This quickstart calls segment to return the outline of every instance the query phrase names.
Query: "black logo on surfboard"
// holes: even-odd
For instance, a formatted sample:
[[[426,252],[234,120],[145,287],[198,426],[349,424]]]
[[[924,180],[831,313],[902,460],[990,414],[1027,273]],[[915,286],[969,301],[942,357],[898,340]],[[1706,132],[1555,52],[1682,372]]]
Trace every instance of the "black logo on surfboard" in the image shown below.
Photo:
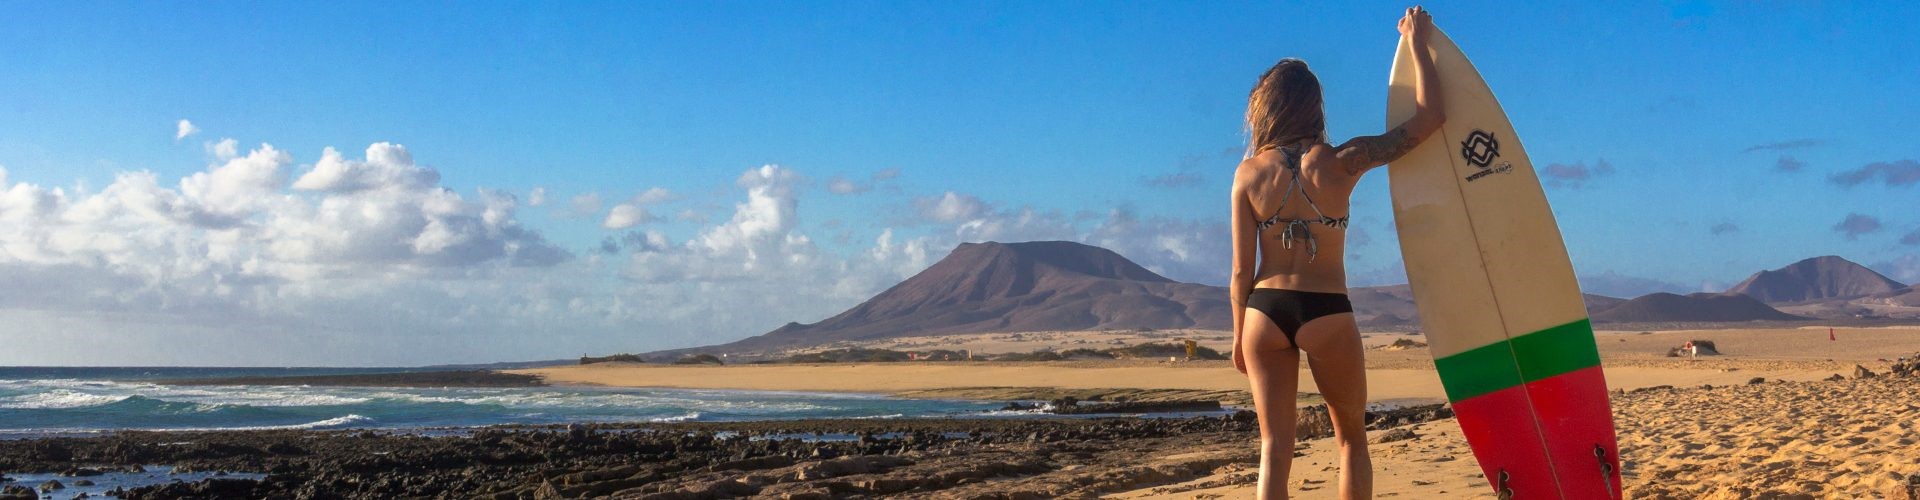
[[[1468,182],[1476,181],[1486,177],[1490,174],[1502,174],[1511,172],[1514,168],[1510,162],[1500,161],[1497,165],[1493,165],[1500,154],[1498,141],[1492,134],[1476,128],[1466,139],[1462,141],[1460,153],[1463,159],[1480,170],[1465,177]]]
[[[1499,157],[1499,144],[1493,135],[1479,129],[1475,129],[1466,140],[1461,142],[1461,156],[1471,164],[1479,168],[1487,168],[1495,158]]]

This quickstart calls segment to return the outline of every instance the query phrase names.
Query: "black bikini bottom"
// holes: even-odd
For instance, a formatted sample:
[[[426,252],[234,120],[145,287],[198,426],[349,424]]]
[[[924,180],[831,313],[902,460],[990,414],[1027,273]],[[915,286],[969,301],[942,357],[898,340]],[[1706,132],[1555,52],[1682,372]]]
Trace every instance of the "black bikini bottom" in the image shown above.
[[[1268,288],[1254,288],[1247,300],[1246,307],[1258,310],[1278,325],[1290,343],[1297,347],[1295,336],[1301,326],[1315,319],[1329,315],[1353,312],[1352,306],[1346,294],[1313,292]]]

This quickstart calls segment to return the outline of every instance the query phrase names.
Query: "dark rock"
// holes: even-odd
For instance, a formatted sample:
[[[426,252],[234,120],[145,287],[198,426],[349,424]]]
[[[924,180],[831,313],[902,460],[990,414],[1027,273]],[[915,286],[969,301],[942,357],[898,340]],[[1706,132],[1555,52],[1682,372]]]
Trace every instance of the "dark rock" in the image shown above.
[[[1857,364],[1854,368],[1854,378],[1861,379],[1873,378],[1875,374],[1863,366]]]
[[[38,500],[39,496],[35,491],[28,487],[17,485],[8,485],[0,489],[0,500]]]
[[[1754,385],[1766,383],[1766,379],[1762,377],[1754,377],[1748,381],[1748,385]]]
[[[878,497],[904,494],[937,497],[971,498],[1031,489],[1049,497],[1090,497],[1114,491],[1103,484],[1149,484],[1192,475],[1155,465],[1150,470],[1089,482],[1026,484],[1041,474],[1102,463],[1109,468],[1112,456],[1138,456],[1157,439],[1205,442],[1246,442],[1257,437],[1257,415],[1242,410],[1231,415],[1166,419],[845,421],[841,420],[715,423],[584,424],[573,426],[507,426],[475,430],[466,435],[430,436],[358,431],[295,431],[127,432],[95,437],[0,440],[0,462],[9,470],[62,471],[84,463],[103,471],[131,471],[139,464],[166,464],[180,471],[266,472],[260,481],[225,478],[118,489],[114,494],[126,499],[185,498],[604,498],[717,498],[721,497],[814,498]],[[1370,425],[1387,426],[1449,413],[1437,405],[1421,415],[1386,412],[1368,415]],[[855,441],[796,439],[789,436],[858,435]],[[992,485],[1011,478],[1022,485],[996,490]]]
[[[1041,405],[1037,404],[1020,402],[1016,401],[1017,402],[1011,402],[1001,408],[1000,411],[1033,411],[1041,409]]]
[[[80,487],[95,486],[93,485],[97,484],[90,480],[86,479],[80,479],[73,482],[73,486]]]
[[[1326,405],[1313,405],[1298,410],[1298,415],[1296,419],[1296,441],[1304,441],[1332,436],[1334,432],[1334,427]]]
[[[1920,354],[1913,357],[1903,357],[1899,359],[1890,366],[1889,375],[1898,378],[1905,378],[1920,375]]]
[[[1372,444],[1380,444],[1417,438],[1418,436],[1409,429],[1403,427],[1388,430],[1376,436],[1368,441]]]
[[[39,484],[38,489],[42,492],[50,492],[58,490],[65,489],[66,486],[57,480],[50,480]]]
[[[1845,377],[1839,374],[1835,374],[1822,380],[1829,381],[1840,381],[1845,380]]]

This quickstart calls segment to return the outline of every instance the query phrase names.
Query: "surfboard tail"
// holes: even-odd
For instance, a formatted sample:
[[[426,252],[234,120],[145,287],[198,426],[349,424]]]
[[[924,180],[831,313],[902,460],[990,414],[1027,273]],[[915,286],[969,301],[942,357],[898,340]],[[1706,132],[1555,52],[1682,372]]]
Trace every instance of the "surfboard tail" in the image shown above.
[[[1528,383],[1526,387],[1543,431],[1556,437],[1547,441],[1547,453],[1555,468],[1555,474],[1565,499],[1620,499],[1622,490],[1618,451],[1604,376],[1599,365]]]
[[[1512,338],[1435,360],[1446,390],[1468,440],[1496,494],[1511,494],[1517,498],[1620,499],[1620,466],[1605,381],[1590,323],[1584,319]]]

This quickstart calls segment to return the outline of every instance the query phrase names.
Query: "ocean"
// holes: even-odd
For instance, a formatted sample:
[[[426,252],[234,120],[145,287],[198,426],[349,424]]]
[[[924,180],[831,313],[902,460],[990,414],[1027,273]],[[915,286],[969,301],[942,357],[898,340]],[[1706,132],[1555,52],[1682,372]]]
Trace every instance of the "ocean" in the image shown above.
[[[584,422],[674,422],[844,418],[1009,417],[990,402],[912,400],[862,394],[584,387],[492,388],[396,388],[280,386],[173,386],[153,383],[161,379],[212,377],[337,375],[429,370],[425,369],[335,368],[82,368],[0,367],[0,439],[91,434],[116,430],[333,429],[382,429],[417,430],[509,424],[546,424]]]

